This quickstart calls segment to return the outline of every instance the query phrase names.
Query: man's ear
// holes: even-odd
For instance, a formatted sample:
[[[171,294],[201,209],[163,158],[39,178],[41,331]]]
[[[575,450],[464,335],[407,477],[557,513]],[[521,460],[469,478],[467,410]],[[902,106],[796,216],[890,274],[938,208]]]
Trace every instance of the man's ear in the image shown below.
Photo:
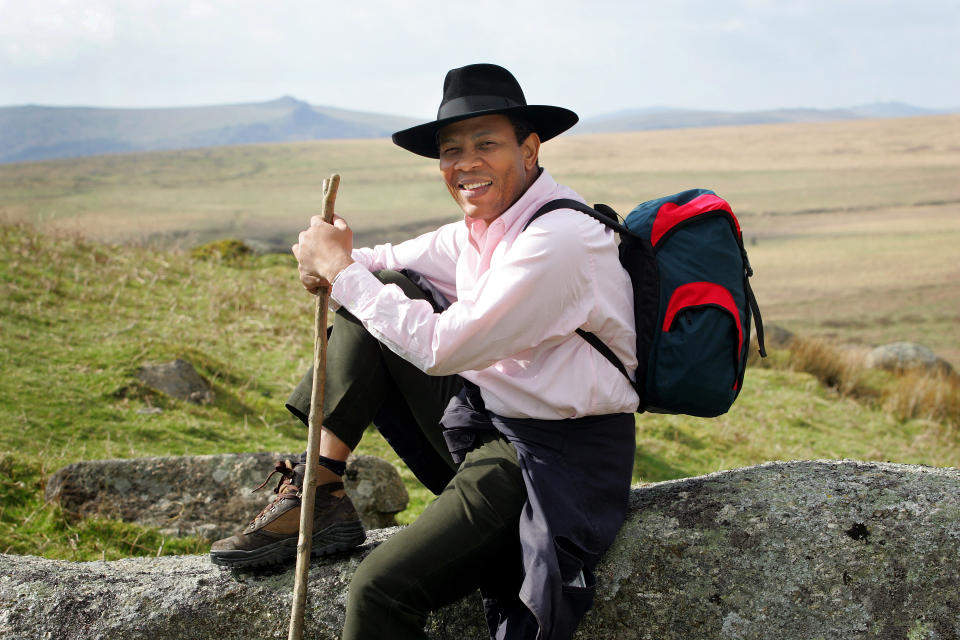
[[[527,137],[521,145],[521,149],[524,161],[524,166],[527,171],[534,171],[538,165],[538,159],[540,144],[538,133],[532,132]]]

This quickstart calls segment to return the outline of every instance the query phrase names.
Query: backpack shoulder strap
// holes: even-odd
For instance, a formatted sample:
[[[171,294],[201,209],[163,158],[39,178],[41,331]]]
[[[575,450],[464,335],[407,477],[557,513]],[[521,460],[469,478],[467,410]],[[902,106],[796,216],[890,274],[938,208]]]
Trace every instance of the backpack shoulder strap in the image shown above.
[[[597,205],[596,209],[574,199],[556,199],[548,202],[541,206],[526,223],[521,231],[525,230],[534,220],[545,214],[558,209],[573,209],[581,212],[597,220],[606,226],[623,234],[634,235],[631,231],[618,222],[615,210],[605,205]],[[620,371],[631,385],[635,384],[630,378],[629,374],[621,361],[608,345],[593,333],[577,328],[576,333],[592,346]]]
[[[622,234],[634,236],[635,234],[618,221],[616,212],[611,208],[605,205],[599,205],[595,208],[573,199],[557,199],[548,202],[541,206],[525,224],[521,231],[526,229],[534,220],[547,213],[560,209],[571,209],[579,211],[595,219],[610,228]]]
[[[620,360],[608,345],[601,340],[596,334],[577,328],[576,333],[592,346],[612,364],[619,370],[632,386],[634,384],[629,375],[625,367]]]

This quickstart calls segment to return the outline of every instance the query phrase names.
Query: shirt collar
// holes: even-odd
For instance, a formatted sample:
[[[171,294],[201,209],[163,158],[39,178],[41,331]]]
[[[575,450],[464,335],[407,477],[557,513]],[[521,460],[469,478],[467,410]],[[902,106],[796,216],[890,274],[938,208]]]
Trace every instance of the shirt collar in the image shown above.
[[[541,169],[538,177],[516,202],[487,226],[480,220],[475,220],[465,216],[465,221],[472,239],[477,240],[483,237],[490,228],[497,226],[504,233],[520,220],[526,221],[535,211],[535,205],[549,199],[549,195],[557,188],[557,184],[545,169]]]

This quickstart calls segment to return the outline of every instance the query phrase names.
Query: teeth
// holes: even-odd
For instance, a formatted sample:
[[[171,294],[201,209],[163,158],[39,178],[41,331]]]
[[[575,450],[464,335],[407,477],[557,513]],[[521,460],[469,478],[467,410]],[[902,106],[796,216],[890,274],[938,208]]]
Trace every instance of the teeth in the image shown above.
[[[492,181],[480,181],[482,182],[464,183],[461,184],[461,188],[468,190],[472,190],[476,189],[492,184]]]

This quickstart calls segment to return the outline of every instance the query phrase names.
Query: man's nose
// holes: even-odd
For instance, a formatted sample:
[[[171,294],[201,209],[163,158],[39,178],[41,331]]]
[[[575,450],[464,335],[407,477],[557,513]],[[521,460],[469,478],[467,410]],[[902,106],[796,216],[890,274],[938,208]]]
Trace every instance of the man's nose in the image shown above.
[[[479,165],[481,161],[480,156],[476,149],[471,148],[469,149],[464,149],[459,155],[455,165],[458,170],[469,170]]]

